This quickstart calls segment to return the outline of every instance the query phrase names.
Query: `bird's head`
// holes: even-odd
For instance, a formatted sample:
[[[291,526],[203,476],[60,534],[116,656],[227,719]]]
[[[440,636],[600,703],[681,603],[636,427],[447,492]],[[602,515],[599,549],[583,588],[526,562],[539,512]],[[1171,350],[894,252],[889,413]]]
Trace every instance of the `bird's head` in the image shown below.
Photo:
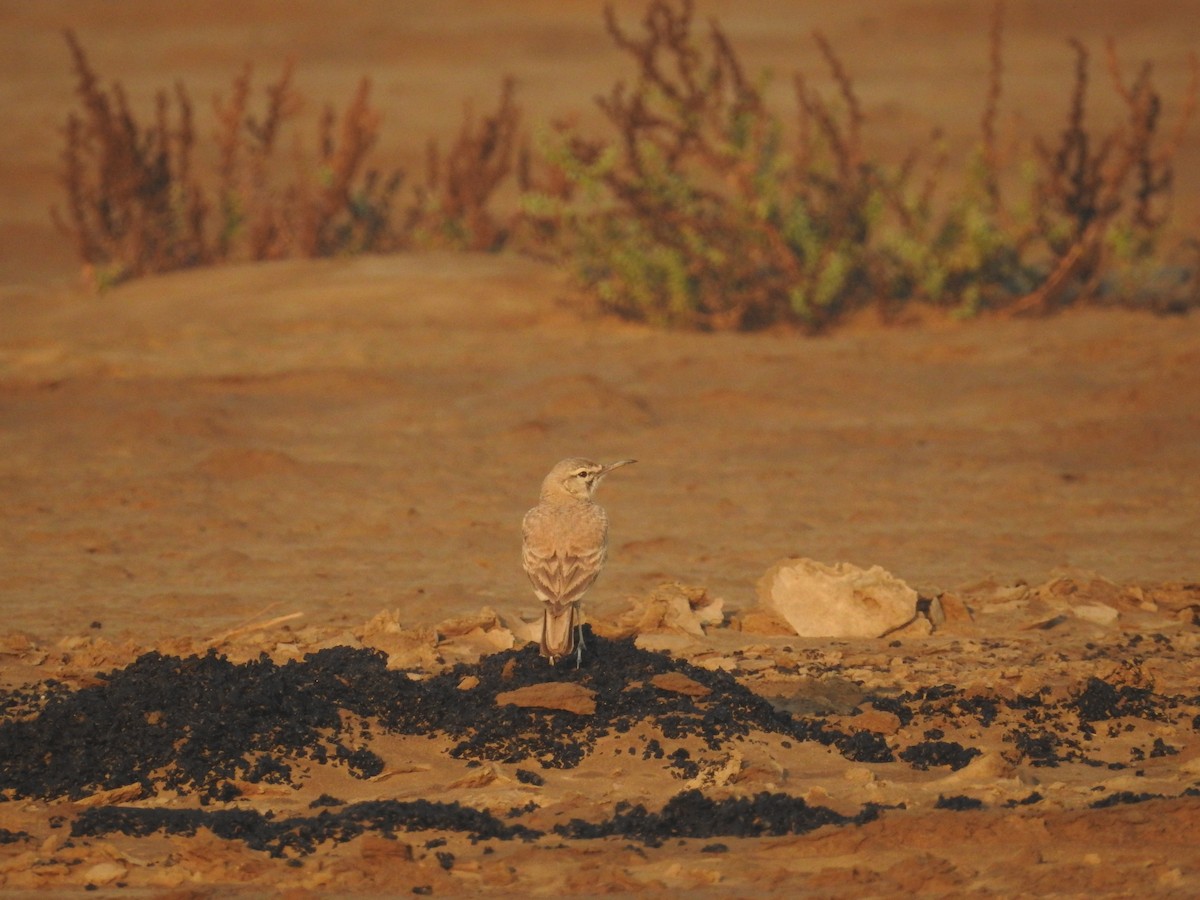
[[[562,499],[567,497],[579,500],[586,500],[591,498],[599,482],[611,471],[622,466],[636,462],[632,459],[621,460],[610,464],[600,464],[584,458],[570,457],[557,463],[543,481],[541,496],[546,499]]]

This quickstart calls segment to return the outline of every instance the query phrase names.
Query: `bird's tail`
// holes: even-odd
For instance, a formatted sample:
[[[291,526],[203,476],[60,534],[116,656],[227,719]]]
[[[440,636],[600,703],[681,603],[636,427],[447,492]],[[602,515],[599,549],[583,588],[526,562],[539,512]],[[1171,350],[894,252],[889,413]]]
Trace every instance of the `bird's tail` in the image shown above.
[[[578,603],[554,604],[546,603],[540,647],[541,656],[548,658],[552,664],[574,652],[575,648]]]

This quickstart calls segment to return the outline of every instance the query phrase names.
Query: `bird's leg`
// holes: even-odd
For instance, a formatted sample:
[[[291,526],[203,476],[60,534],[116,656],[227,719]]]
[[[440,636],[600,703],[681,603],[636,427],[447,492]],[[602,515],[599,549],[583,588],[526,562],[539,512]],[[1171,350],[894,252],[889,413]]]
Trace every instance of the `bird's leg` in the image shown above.
[[[576,636],[576,666],[577,670],[580,668],[582,659],[583,641],[583,615],[581,604],[578,608],[578,620],[576,626],[577,635]]]

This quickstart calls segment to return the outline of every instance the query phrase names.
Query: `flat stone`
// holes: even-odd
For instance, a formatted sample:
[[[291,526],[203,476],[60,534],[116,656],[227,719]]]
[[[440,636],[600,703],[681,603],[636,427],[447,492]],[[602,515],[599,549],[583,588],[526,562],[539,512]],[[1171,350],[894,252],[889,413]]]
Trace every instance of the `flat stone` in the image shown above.
[[[583,715],[589,715],[595,713],[595,692],[581,685],[567,682],[548,682],[528,686],[496,694],[497,705],[513,705],[526,708],[536,708],[557,709]]]
[[[651,679],[651,684],[664,691],[695,697],[707,696],[711,691],[708,687],[678,672],[669,672],[656,675]]]
[[[888,711],[869,708],[861,713],[847,720],[845,724],[857,731],[866,731],[889,735],[895,735],[902,726],[902,720],[896,715]]]

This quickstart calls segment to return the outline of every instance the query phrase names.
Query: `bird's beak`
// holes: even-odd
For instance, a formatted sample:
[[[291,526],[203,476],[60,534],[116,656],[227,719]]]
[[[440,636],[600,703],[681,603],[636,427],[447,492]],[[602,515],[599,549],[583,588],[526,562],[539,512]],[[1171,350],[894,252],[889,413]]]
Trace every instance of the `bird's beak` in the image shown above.
[[[637,462],[637,460],[631,459],[625,459],[604,466],[601,472],[601,475],[605,475],[617,468]]]

